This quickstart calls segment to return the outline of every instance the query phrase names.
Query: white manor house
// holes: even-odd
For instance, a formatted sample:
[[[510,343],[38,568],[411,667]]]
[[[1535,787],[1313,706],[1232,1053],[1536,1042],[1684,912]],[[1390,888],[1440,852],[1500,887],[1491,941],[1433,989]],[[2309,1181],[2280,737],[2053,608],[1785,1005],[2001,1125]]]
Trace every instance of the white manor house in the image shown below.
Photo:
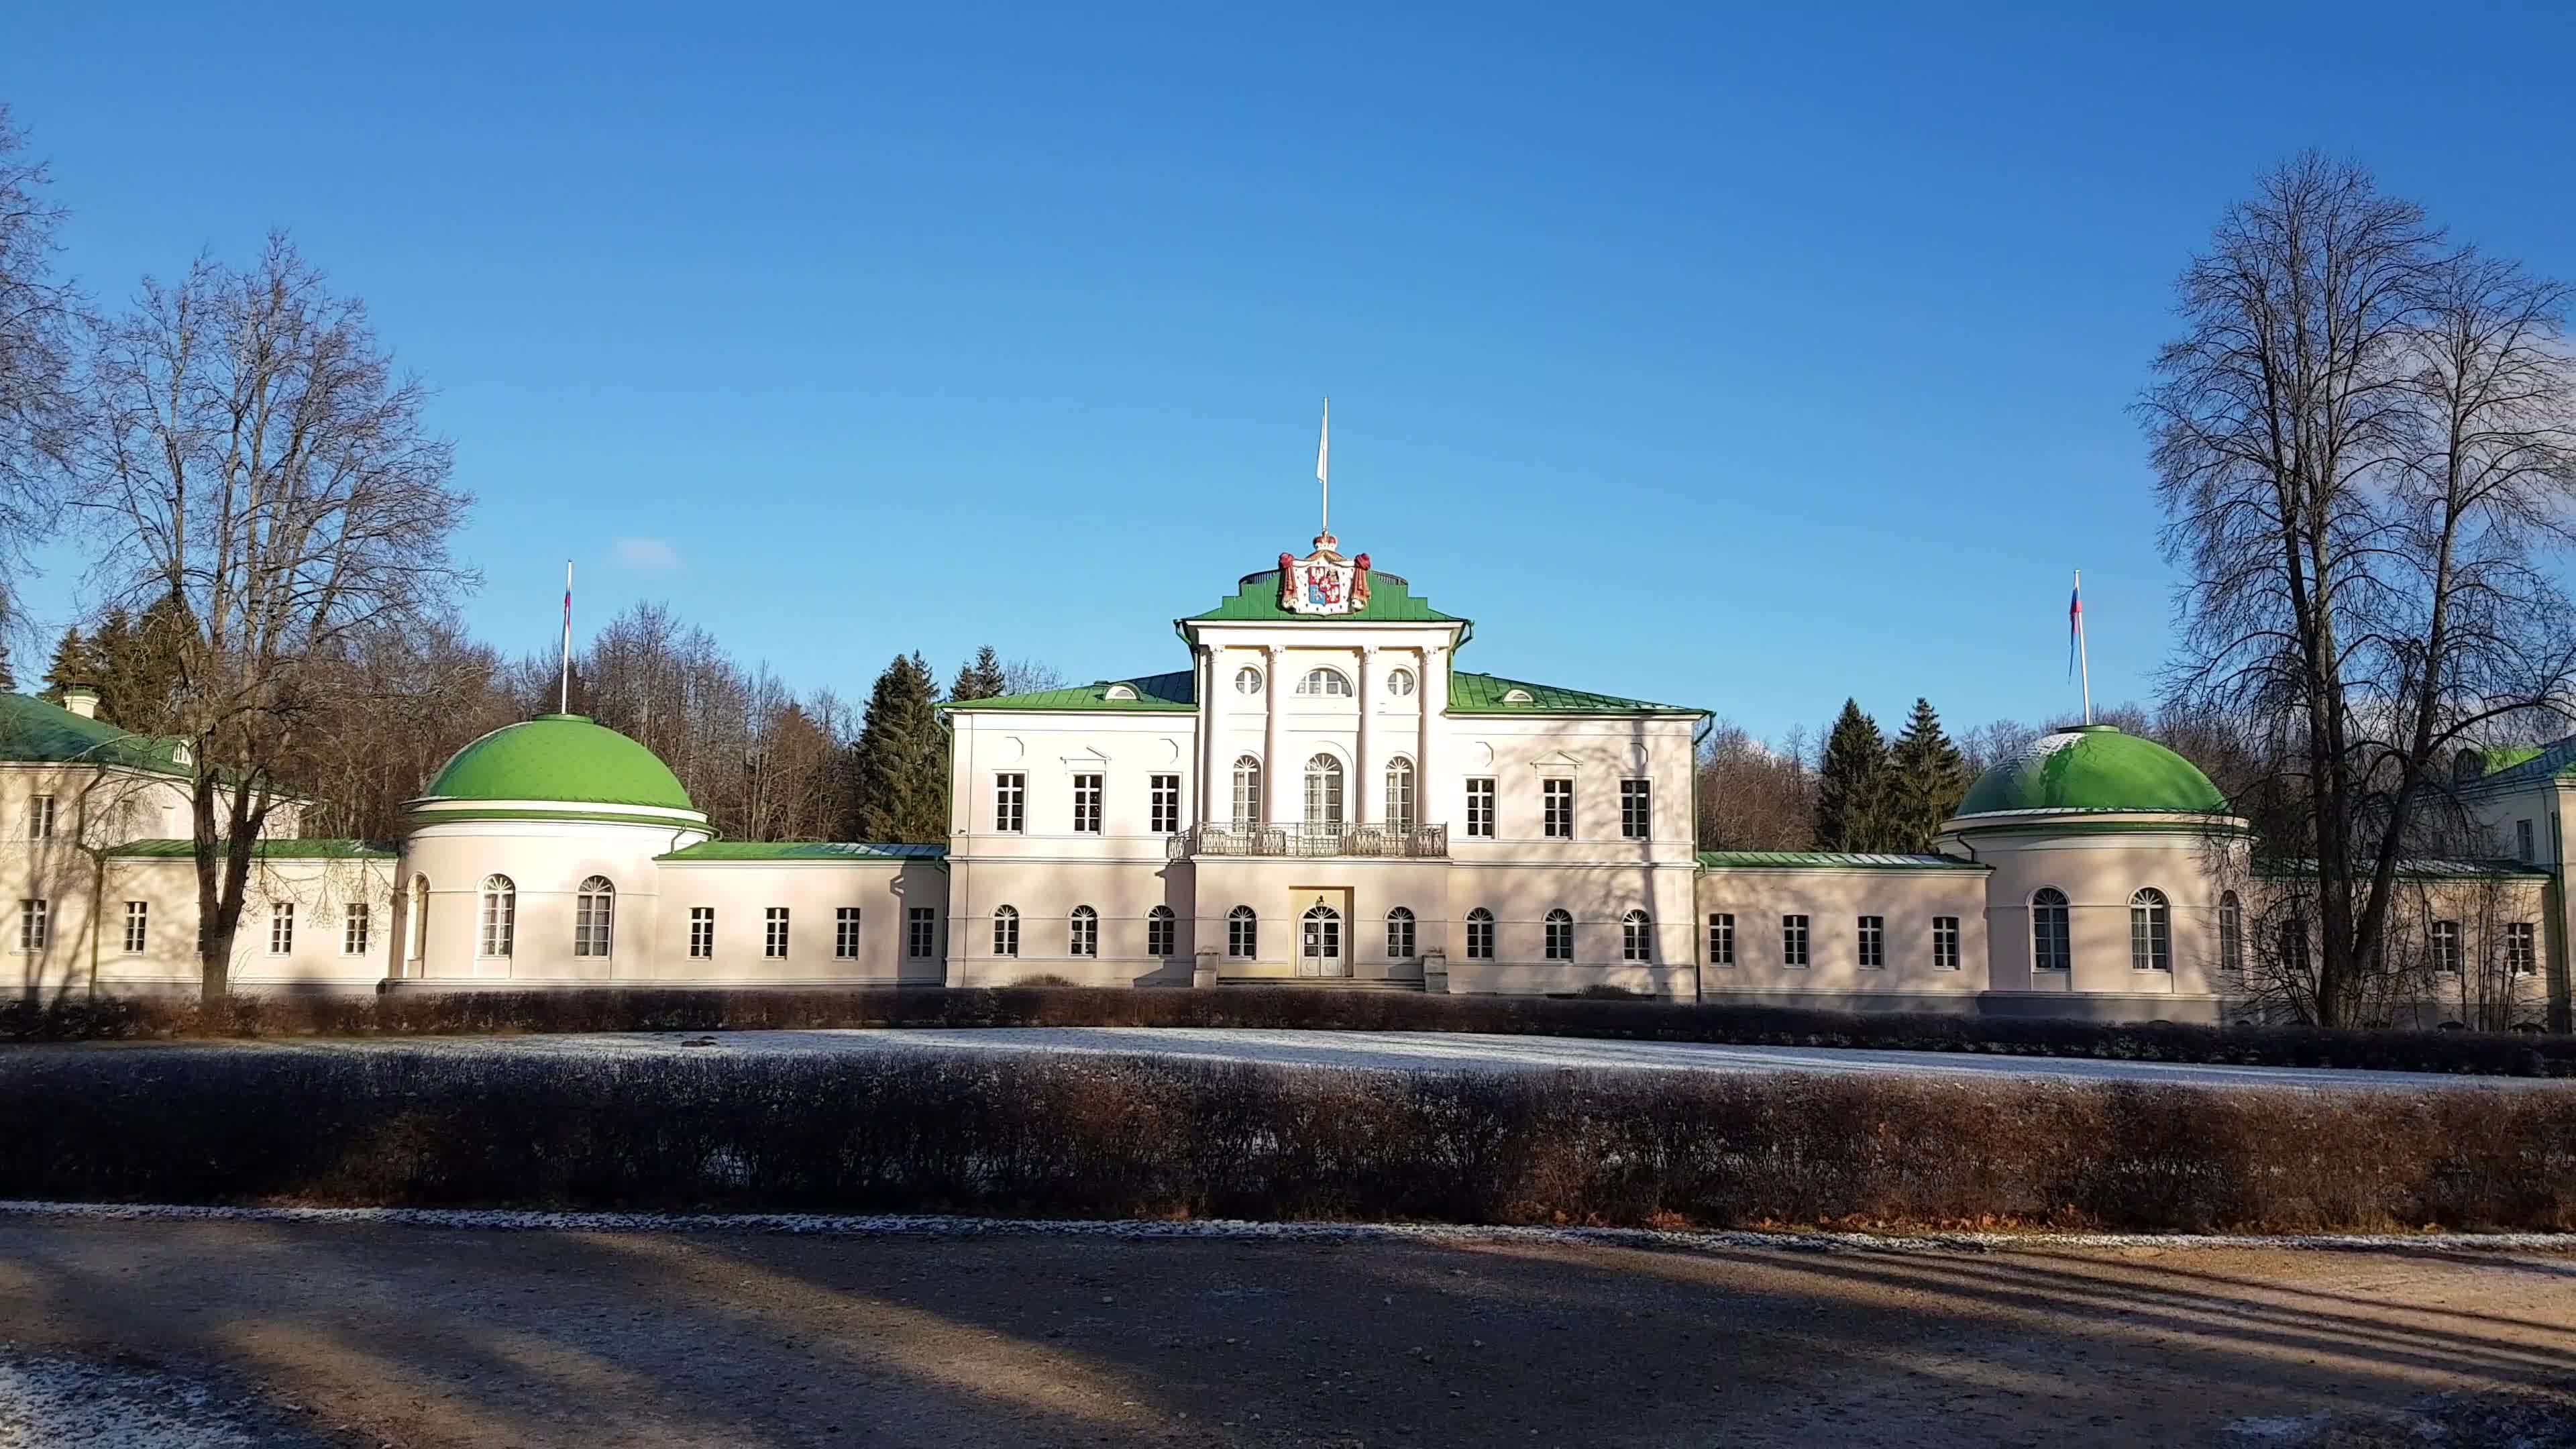
[[[2202,772],[2163,746],[2099,725],[2054,733],[1977,781],[1929,856],[1695,851],[1694,752],[1706,711],[1474,672],[1459,665],[1474,630],[1324,535],[1176,627],[1189,652],[1176,669],[1019,696],[952,703],[952,818],[946,846],[722,841],[665,764],[631,739],[575,715],[545,715],[474,740],[426,784],[393,845],[299,838],[294,806],[276,812],[237,937],[236,988],[372,990],[674,986],[999,985],[1038,979],[1146,989],[1285,983],[1441,992],[1573,994],[1607,986],[1679,1000],[2174,1020],[2227,1020],[2248,1003],[2246,954],[2271,944],[2248,920],[2264,873],[2244,860],[2243,827]],[[196,910],[184,761],[172,743],[120,731],[77,689],[60,706],[23,694],[0,698],[0,955],[28,995],[194,989]],[[2576,784],[2576,741],[2463,761],[2464,787],[2512,859],[2418,863],[2427,964],[2411,1015],[2487,1026],[2565,1021],[2568,918],[2562,804]]]

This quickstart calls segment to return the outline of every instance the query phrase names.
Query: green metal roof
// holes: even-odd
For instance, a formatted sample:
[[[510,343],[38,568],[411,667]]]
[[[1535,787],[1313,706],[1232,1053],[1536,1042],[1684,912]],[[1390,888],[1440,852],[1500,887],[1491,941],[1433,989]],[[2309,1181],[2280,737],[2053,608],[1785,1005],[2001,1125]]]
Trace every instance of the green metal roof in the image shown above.
[[[976,700],[950,702],[942,707],[951,710],[1090,710],[1160,712],[1189,711],[1195,709],[1195,683],[1193,671],[1185,671],[1094,682],[1088,685]],[[1110,698],[1111,689],[1124,684],[1136,697],[1132,699]]]
[[[2458,783],[2482,790],[2538,784],[2549,780],[2576,777],[2576,736],[2537,746],[2486,750],[2484,770]]]
[[[1189,617],[1182,622],[1292,622],[1315,623],[1360,622],[1400,622],[1465,623],[1464,619],[1433,609],[1428,602],[1413,595],[1408,582],[1400,576],[1372,570],[1369,576],[1369,598],[1365,605],[1351,613],[1323,616],[1301,614],[1279,606],[1280,571],[1276,568],[1242,577],[1235,593],[1222,600],[1214,610]]]
[[[1992,768],[1972,788],[1956,812],[1959,816],[2060,811],[2221,814],[2229,808],[2224,797],[2200,770],[2171,749],[2106,725],[2089,725],[2042,735],[2019,755]]]
[[[397,853],[391,845],[352,839],[318,838],[310,839],[263,839],[253,843],[253,858],[272,860],[307,859],[394,859]],[[155,839],[133,840],[107,850],[106,855],[127,858],[190,858],[194,853],[191,839]]]
[[[2542,867],[2510,859],[2403,857],[2397,862],[2397,874],[2404,879],[2433,880],[2521,880],[2542,883],[2552,878],[2550,872]],[[2318,870],[2314,860],[2263,859],[2252,861],[2252,873],[2262,879],[2293,880],[2314,878]]]
[[[1453,669],[1450,674],[1448,709],[1453,713],[1484,714],[1659,714],[1698,715],[1706,712],[1686,707],[1575,690]],[[1530,696],[1525,703],[1510,697],[1515,689]]]
[[[178,742],[130,733],[106,721],[86,718],[31,694],[0,693],[0,761],[73,764],[104,763],[167,774],[185,775],[189,772],[176,761]]]
[[[676,776],[652,752],[634,740],[577,715],[552,714],[502,728],[473,741],[454,755],[425,793],[425,801],[476,800],[560,801],[691,810],[695,808]]]
[[[706,841],[661,855],[656,860],[671,862],[695,862],[828,860],[879,861],[883,860],[942,859],[947,854],[944,846],[933,844],[814,842]]]
[[[1724,851],[1698,853],[1697,862],[1702,869],[1795,870],[1799,869],[1864,870],[1950,870],[1974,872],[1990,871],[1992,866],[1940,855],[1834,852]]]

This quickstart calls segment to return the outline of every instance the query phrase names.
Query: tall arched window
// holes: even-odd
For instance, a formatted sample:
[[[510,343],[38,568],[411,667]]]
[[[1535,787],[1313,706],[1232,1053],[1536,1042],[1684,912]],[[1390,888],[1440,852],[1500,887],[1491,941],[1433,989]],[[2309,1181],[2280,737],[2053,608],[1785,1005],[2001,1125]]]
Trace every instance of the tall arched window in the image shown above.
[[[1247,831],[1257,828],[1262,823],[1262,768],[1259,760],[1249,754],[1238,757],[1233,768],[1233,829]]]
[[[2132,964],[2135,970],[2171,971],[2172,963],[2168,899],[2164,894],[2152,888],[2140,888],[2131,898]]]
[[[515,918],[515,885],[507,875],[493,874],[484,879],[481,896],[481,922],[479,955],[489,958],[509,958],[513,950]]]
[[[1465,956],[1471,960],[1493,960],[1495,955],[1495,918],[1489,909],[1478,907],[1469,912],[1466,918]]]
[[[1310,827],[1338,828],[1343,823],[1343,768],[1339,760],[1330,754],[1320,753],[1310,758],[1305,767],[1305,822]]]
[[[1295,693],[1300,696],[1318,697],[1323,696],[1349,697],[1354,693],[1350,680],[1339,672],[1328,668],[1317,668],[1309,671],[1297,685]]]
[[[1395,961],[1409,961],[1417,955],[1416,918],[1410,908],[1399,907],[1389,910],[1386,921],[1388,958]]]
[[[2219,947],[2222,969],[2228,972],[2241,974],[2245,968],[2242,908],[2237,893],[2230,891],[2222,894],[2219,905]]]
[[[1003,905],[996,908],[993,914],[993,954],[998,957],[1018,957],[1020,948],[1020,917],[1015,908],[1009,905]]]
[[[1176,914],[1169,905],[1156,905],[1149,913],[1147,919],[1148,938],[1147,943],[1147,956],[1158,958],[1170,957],[1176,953]]]
[[[1417,819],[1414,764],[1409,758],[1398,756],[1389,761],[1385,774],[1386,800],[1385,823],[1394,830],[1412,830]]]
[[[1653,931],[1650,917],[1643,910],[1632,910],[1623,917],[1623,956],[1628,961],[1649,962],[1653,961]]]
[[[1086,904],[1072,910],[1069,922],[1069,954],[1082,957],[1096,957],[1098,953],[1098,912]]]
[[[1573,919],[1568,910],[1552,909],[1544,917],[1546,959],[1569,961],[1574,960],[1574,942]]]
[[[574,955],[579,958],[605,958],[610,957],[613,937],[614,887],[606,877],[594,875],[582,881],[578,889]]]
[[[1258,936],[1257,915],[1249,905],[1238,905],[1228,915],[1228,955],[1237,959],[1250,959],[1258,956]]]
[[[2071,930],[2068,899],[2062,891],[2052,887],[2042,887],[2031,898],[2032,959],[2034,971],[2063,971],[2071,969]]]
[[[413,974],[419,974],[419,964],[425,959],[429,884],[426,874],[415,874],[411,884],[408,922],[408,960],[414,966]]]

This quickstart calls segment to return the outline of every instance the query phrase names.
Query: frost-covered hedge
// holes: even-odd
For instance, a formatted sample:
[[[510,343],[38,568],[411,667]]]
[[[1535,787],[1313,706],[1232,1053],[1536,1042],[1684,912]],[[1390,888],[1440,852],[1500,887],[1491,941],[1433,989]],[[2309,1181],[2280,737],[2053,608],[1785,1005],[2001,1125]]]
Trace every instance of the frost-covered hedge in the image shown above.
[[[29,1046],[0,1054],[0,1197],[54,1200],[956,1213],[1080,1217],[1187,1216],[1726,1226],[2042,1224],[2129,1230],[2576,1229],[2576,1089],[2454,1086],[2336,1093],[2057,1081],[1996,1082],[1841,1075],[1382,1073],[1131,1058],[992,1057],[981,1054],[591,1054],[396,1048],[360,1052],[252,1045],[148,1050]]]

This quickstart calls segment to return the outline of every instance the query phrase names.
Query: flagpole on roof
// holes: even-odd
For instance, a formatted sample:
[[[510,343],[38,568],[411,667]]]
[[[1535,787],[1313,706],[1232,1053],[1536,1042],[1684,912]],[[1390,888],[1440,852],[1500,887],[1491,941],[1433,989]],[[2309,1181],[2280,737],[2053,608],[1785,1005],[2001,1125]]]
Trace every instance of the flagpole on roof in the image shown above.
[[[1329,397],[1323,399],[1323,408],[1317,464],[1317,477],[1322,489],[1322,534],[1329,537]]]
[[[2081,573],[2079,568],[2074,573],[2074,589],[2071,613],[2082,682],[2083,721],[2088,726],[2094,723],[2089,680],[2089,655],[2087,651],[2080,598]]]
[[[569,713],[569,656],[572,628],[572,596],[574,576],[574,561],[567,559],[567,565],[563,615],[559,696],[559,713]]]

